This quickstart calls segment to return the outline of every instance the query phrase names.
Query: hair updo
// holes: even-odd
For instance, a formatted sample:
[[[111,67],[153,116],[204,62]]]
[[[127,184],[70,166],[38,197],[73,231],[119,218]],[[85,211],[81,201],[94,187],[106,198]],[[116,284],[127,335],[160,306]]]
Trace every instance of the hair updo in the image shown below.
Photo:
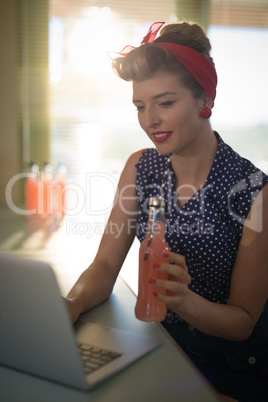
[[[155,45],[159,42],[164,42],[175,43],[189,47],[204,55],[211,63],[214,67],[213,58],[210,56],[211,46],[210,42],[205,32],[198,24],[185,22],[165,25],[161,30],[160,35],[151,43],[146,43],[132,50],[124,57],[115,58],[112,64],[113,69],[119,77],[126,81],[141,81],[147,79],[153,74],[158,71],[165,71],[177,75],[184,86],[191,90],[193,96],[198,97],[202,96],[204,90],[187,69],[167,50],[164,47]]]

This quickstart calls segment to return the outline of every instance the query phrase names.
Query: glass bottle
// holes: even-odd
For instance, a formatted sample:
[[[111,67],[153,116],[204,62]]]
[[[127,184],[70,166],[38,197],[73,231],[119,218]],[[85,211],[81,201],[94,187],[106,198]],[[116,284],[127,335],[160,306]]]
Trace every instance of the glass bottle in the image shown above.
[[[65,213],[65,194],[66,188],[65,190],[66,184],[66,168],[64,164],[60,163],[57,170],[55,182],[55,210],[56,216],[60,219],[64,217]]]
[[[169,255],[170,249],[165,239],[165,201],[161,198],[151,198],[149,205],[149,214],[147,232],[146,236],[140,247],[139,256],[139,270],[138,295],[135,310],[135,314],[138,319],[145,321],[163,321],[166,315],[166,305],[162,302],[158,300],[154,294],[155,292],[165,294],[165,290],[155,287],[150,283],[150,279],[168,279],[168,274],[156,271],[160,264],[169,261]]]
[[[46,217],[53,214],[54,210],[54,178],[53,169],[50,163],[45,163],[43,169],[40,186],[40,201],[42,214],[45,218]]]
[[[38,215],[38,184],[39,168],[37,164],[32,162],[30,165],[30,169],[27,175],[27,178],[25,184],[25,206],[27,213],[28,216]]]

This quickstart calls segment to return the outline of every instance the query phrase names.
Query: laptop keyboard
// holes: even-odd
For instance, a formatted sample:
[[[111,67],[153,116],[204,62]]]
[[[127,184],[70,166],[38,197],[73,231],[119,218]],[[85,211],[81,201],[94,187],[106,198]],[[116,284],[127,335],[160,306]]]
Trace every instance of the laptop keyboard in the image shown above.
[[[78,346],[83,364],[84,368],[86,374],[90,374],[92,372],[109,363],[122,355],[121,353],[116,352],[94,346],[87,344],[82,343],[78,343]]]

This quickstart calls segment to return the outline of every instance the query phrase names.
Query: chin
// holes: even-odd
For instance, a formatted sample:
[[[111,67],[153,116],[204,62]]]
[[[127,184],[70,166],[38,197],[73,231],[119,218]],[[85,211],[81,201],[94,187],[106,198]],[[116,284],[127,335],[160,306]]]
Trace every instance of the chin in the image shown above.
[[[169,155],[172,153],[169,148],[169,150],[167,149],[163,149],[163,147],[160,147],[155,145],[155,147],[159,154],[165,156],[165,155]]]

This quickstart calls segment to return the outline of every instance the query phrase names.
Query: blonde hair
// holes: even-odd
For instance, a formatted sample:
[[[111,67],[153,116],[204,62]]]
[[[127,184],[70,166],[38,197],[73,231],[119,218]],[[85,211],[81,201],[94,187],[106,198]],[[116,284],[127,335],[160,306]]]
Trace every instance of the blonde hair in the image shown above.
[[[113,69],[118,76],[124,80],[129,81],[141,81],[148,78],[157,71],[165,71],[177,75],[183,84],[192,91],[193,95],[197,97],[201,96],[204,91],[199,84],[187,69],[167,50],[163,47],[156,44],[159,42],[164,42],[175,43],[189,47],[197,51],[202,54],[214,65],[213,60],[210,55],[211,45],[204,30],[197,23],[183,22],[171,24],[165,26],[161,29],[160,34],[152,43],[146,43],[131,51],[124,57],[115,58],[112,64]]]

